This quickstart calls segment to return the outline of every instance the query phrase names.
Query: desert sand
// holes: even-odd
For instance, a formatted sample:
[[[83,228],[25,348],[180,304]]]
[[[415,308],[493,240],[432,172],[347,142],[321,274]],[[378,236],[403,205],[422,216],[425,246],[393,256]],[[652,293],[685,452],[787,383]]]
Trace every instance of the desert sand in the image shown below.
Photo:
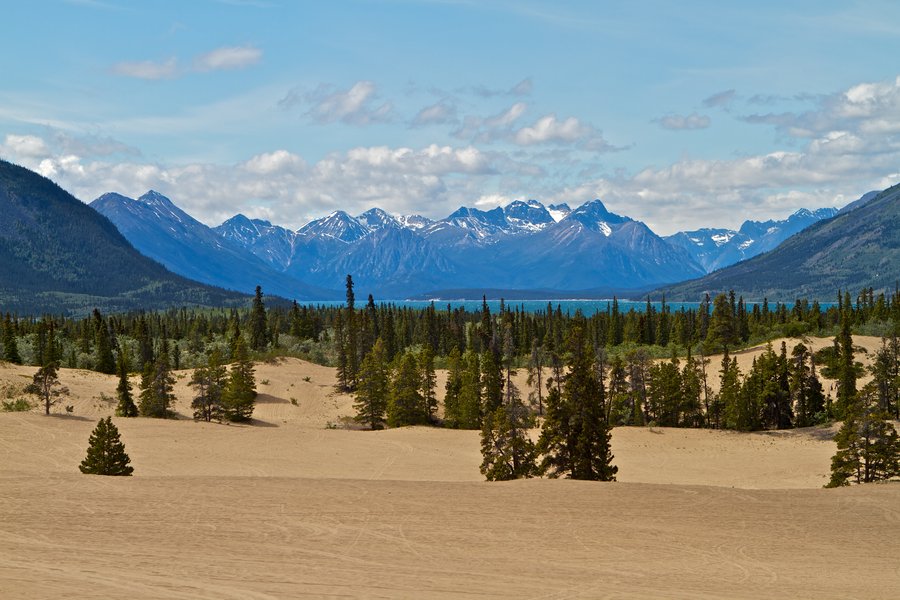
[[[115,419],[136,471],[133,478],[82,476],[77,468],[97,419],[113,411],[116,378],[85,371],[61,370],[61,377],[72,393],[48,418],[39,413],[0,413],[0,598],[292,598],[296,597],[723,598],[896,598],[900,582],[900,485],[891,483],[825,491],[834,428],[746,434],[700,430],[616,428],[612,437],[619,482],[601,483],[548,480],[488,483],[481,480],[478,433],[417,427],[374,432],[337,428],[352,411],[352,397],[333,393],[334,370],[291,359],[256,366],[260,395],[253,425],[198,424],[189,420],[189,372],[178,372],[179,420]],[[0,363],[0,387],[23,385],[35,369]],[[855,338],[857,345],[874,349],[880,340]],[[739,356],[748,367],[756,348]],[[831,340],[811,340],[818,348]]]

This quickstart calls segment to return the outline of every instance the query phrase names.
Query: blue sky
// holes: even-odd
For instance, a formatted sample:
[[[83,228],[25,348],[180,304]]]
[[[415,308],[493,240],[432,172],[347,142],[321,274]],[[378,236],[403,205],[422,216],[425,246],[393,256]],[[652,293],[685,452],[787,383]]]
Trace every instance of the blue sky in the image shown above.
[[[615,212],[643,220],[660,234],[704,226],[738,226],[743,219],[781,218],[801,207],[839,206],[900,179],[900,2],[581,2],[374,0],[291,2],[284,0],[209,0],[137,2],[114,0],[36,0],[6,5],[0,28],[0,156],[44,173],[86,202],[110,190],[134,196],[155,188],[210,225],[240,212],[294,228],[338,208],[355,214],[376,205],[392,212],[444,217],[461,204],[486,208],[525,198],[576,205],[598,196]]]

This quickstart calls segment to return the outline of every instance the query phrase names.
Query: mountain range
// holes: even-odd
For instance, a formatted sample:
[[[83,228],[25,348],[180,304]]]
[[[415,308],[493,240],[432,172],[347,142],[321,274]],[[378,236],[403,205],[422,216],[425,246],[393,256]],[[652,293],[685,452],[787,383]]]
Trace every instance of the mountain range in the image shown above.
[[[184,305],[221,306],[245,304],[251,287],[241,294],[187,280],[138,252],[109,221],[48,179],[22,167],[0,160],[0,310],[36,315],[43,312],[85,314],[96,307],[107,313],[139,309],[152,310]]]
[[[850,292],[853,297],[864,288],[893,292],[900,283],[900,184],[880,192],[869,193],[840,211],[832,218],[817,222],[786,240],[773,250],[697,279],[657,290],[673,300],[697,301],[707,294],[712,295],[730,290],[740,291],[746,299],[759,300],[765,298],[791,301],[798,298],[835,299],[839,290]]]
[[[212,284],[244,291],[259,283],[270,293],[303,300],[341,298],[339,290],[346,275],[353,274],[358,293],[370,293],[384,299],[428,295],[438,290],[476,290],[483,289],[577,291],[590,295],[621,294],[622,290],[647,290],[666,284],[699,277],[712,270],[766,251],[809,224],[835,214],[836,209],[802,210],[783,221],[745,222],[740,230],[698,230],[661,238],[640,221],[612,213],[596,198],[574,209],[566,204],[544,205],[537,200],[517,201],[490,210],[462,207],[439,221],[419,215],[394,216],[376,207],[354,217],[340,210],[293,230],[239,214],[212,229],[189,216],[161,194],[152,191],[134,200],[118,194],[104,194],[90,205],[114,222],[135,247],[177,273]]]

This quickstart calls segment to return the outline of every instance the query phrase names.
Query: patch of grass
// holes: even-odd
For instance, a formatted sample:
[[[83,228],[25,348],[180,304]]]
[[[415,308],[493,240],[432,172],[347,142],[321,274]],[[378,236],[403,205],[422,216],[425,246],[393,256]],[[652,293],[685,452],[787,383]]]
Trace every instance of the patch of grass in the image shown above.
[[[0,409],[4,412],[26,412],[32,409],[31,404],[24,398],[18,398],[18,399],[0,402]]]
[[[306,376],[302,378],[303,381],[308,383],[311,382],[311,378],[310,376]]]
[[[271,382],[267,379],[264,379],[260,381],[260,385],[269,385],[270,383]]]

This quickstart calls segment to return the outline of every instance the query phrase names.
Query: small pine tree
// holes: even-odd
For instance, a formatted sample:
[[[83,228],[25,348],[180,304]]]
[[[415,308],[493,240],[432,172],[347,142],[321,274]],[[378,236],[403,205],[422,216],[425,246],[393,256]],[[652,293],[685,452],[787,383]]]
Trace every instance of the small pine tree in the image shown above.
[[[108,326],[98,309],[94,309],[93,314],[93,322],[95,337],[95,370],[101,373],[112,374],[116,372],[116,362],[112,350],[112,345]]]
[[[232,367],[224,390],[222,399],[225,418],[234,422],[250,420],[255,406],[255,399],[257,395],[253,362],[249,359],[248,350],[242,336],[239,336],[235,348],[235,363]]]
[[[253,300],[250,315],[249,331],[250,339],[249,344],[251,349],[255,351],[261,351],[265,349],[269,342],[269,333],[266,310],[262,299],[263,295],[260,286],[256,286],[255,295]]]
[[[211,352],[205,365],[195,369],[189,384],[196,389],[196,395],[192,401],[193,416],[194,420],[202,420],[208,422],[221,420],[223,413],[222,401],[226,375],[226,368],[222,363],[220,350],[216,349]]]
[[[389,369],[382,339],[378,337],[371,350],[364,358],[360,366],[359,379],[354,406],[357,412],[355,420],[366,425],[372,430],[383,429],[389,391]]]
[[[131,391],[132,387],[128,377],[128,369],[129,367],[127,353],[120,350],[117,365],[119,380],[117,388],[117,393],[118,403],[115,412],[116,416],[123,417],[134,417],[138,416],[138,409],[134,402]]]
[[[60,397],[68,394],[68,389],[62,386],[59,381],[57,372],[58,368],[56,362],[51,362],[43,366],[33,375],[32,383],[25,387],[25,392],[36,395],[44,406],[46,415],[50,415],[50,408],[59,402]]]
[[[849,485],[850,479],[859,484],[889,479],[900,476],[900,438],[884,412],[880,410],[875,399],[877,395],[876,386],[870,383],[860,391],[854,401],[848,408],[843,425],[836,435],[837,451],[832,458],[831,478],[826,487],[837,487]]]
[[[419,354],[418,358],[421,374],[421,391],[425,406],[427,416],[429,421],[433,422],[435,421],[438,404],[436,393],[436,375],[434,363],[434,354],[430,346],[426,345]]]
[[[427,412],[424,400],[420,392],[420,376],[417,361],[414,354],[407,352],[398,358],[397,364],[391,385],[387,409],[387,422],[390,427],[398,427],[424,424],[428,422]]]
[[[10,314],[7,312],[4,318],[2,343],[3,341],[3,360],[15,364],[21,364],[22,362],[18,349],[14,328]]]
[[[133,475],[133,469],[130,465],[130,460],[120,439],[119,431],[112,422],[111,418],[101,419],[89,437],[89,445],[86,456],[79,466],[80,471],[85,474],[91,474],[111,476],[129,476]]]
[[[480,470],[488,481],[500,481],[534,477],[537,473],[535,445],[528,436],[527,431],[530,421],[527,409],[520,401],[517,389],[507,393],[507,402],[485,418],[481,434],[481,449],[483,460]]]
[[[144,417],[161,418],[168,418],[174,415],[171,408],[175,401],[175,396],[173,391],[175,380],[171,373],[169,362],[168,353],[163,347],[157,354],[155,361],[145,365],[140,385],[139,404],[139,414]]]

